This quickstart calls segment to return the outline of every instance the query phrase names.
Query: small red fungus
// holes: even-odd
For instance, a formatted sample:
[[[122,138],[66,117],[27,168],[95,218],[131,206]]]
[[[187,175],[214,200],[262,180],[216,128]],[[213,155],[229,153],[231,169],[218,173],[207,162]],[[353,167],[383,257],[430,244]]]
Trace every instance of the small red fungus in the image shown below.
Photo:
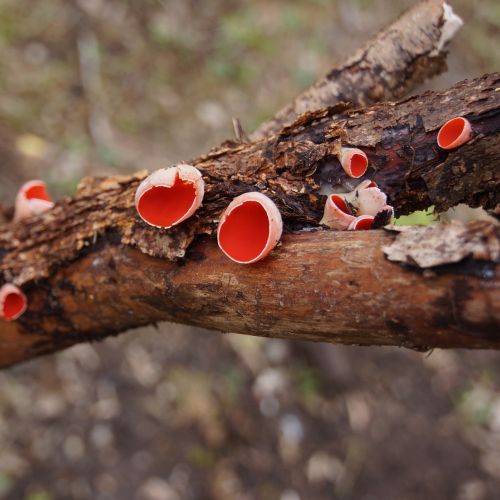
[[[333,229],[343,230],[347,229],[349,225],[355,218],[345,200],[344,195],[338,194],[331,194],[326,200],[323,217],[319,223],[324,224]]]
[[[135,206],[141,218],[150,225],[161,228],[169,228],[185,220],[194,214],[201,204],[204,196],[204,182],[200,171],[191,165],[180,164],[169,168],[157,170],[146,178],[138,187],[135,197]]]
[[[357,148],[342,148],[339,156],[339,160],[344,170],[348,176],[354,178],[358,178],[364,175],[368,167],[368,159],[365,153],[361,150]]]
[[[437,138],[437,142],[439,147],[446,150],[450,150],[458,147],[469,141],[472,136],[472,128],[470,123],[466,118],[460,117],[456,117],[446,122],[439,130]]]
[[[342,230],[349,229],[352,224],[359,219],[360,216],[369,216],[373,218],[381,211],[389,210],[393,216],[394,211],[392,206],[387,205],[387,196],[378,188],[376,183],[370,180],[363,180],[352,192],[340,194],[336,193],[328,196],[325,206],[323,218],[319,222],[328,226],[333,229]],[[368,222],[363,222],[362,225],[368,224]],[[357,229],[357,223],[353,226]]]
[[[36,214],[41,213],[52,208],[54,205],[50,196],[47,191],[45,182],[39,180],[32,180],[23,184],[16,195],[14,220],[17,222]]]
[[[280,212],[272,200],[260,192],[249,192],[235,198],[226,209],[220,220],[217,233],[219,247],[232,261],[243,264],[250,264],[262,259],[274,248],[280,239],[282,232],[282,221]]]
[[[374,218],[373,216],[369,215],[363,215],[356,217],[351,223],[348,228],[348,230],[370,230],[373,224]]]
[[[17,319],[27,310],[27,299],[23,292],[17,287],[11,284],[4,284],[0,290],[0,317],[7,321],[12,321]]]

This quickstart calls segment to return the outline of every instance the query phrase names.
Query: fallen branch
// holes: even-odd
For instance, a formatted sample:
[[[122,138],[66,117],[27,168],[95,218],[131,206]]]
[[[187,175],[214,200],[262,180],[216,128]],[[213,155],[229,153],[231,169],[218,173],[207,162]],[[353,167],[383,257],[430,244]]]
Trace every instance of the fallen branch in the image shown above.
[[[145,172],[129,176],[84,179],[75,197],[63,200],[43,217],[30,219],[25,225],[6,226],[0,234],[0,267],[5,279],[19,286],[48,277],[56,269],[74,259],[100,235],[112,230],[122,244],[134,246],[151,256],[170,259],[182,258],[196,235],[213,235],[221,212],[235,196],[257,189],[274,199],[280,209],[288,231],[318,226],[326,196],[319,194],[321,183],[346,190],[348,181],[336,157],[341,143],[364,147],[371,163],[366,176],[373,179],[387,195],[397,214],[405,214],[434,204],[441,210],[461,202],[493,209],[500,201],[498,162],[500,158],[500,107],[500,74],[491,74],[475,80],[461,82],[444,92],[429,92],[398,103],[377,104],[364,110],[337,108],[304,115],[277,136],[250,144],[230,142],[191,162],[203,172],[206,184],[204,205],[190,221],[168,230],[157,230],[147,226],[137,217],[134,206],[134,193]],[[467,145],[450,152],[441,151],[436,145],[437,130],[442,123],[458,115],[467,115],[475,130],[475,136]]]
[[[0,367],[85,340],[97,339],[160,320],[171,320],[227,331],[365,345],[388,344],[419,348],[439,347],[500,348],[498,290],[494,252],[485,252],[485,263],[459,266],[429,277],[385,260],[382,250],[395,237],[382,231],[348,233],[318,231],[289,234],[291,230],[317,227],[325,197],[318,193],[322,181],[338,186],[345,177],[334,155],[341,143],[365,148],[373,168],[369,173],[387,193],[390,201],[401,214],[434,202],[446,206],[448,198],[493,207],[499,202],[499,174],[496,166],[500,150],[500,76],[496,74],[460,83],[445,92],[431,92],[397,103],[379,104],[361,111],[343,107],[305,114],[275,137],[249,144],[229,142],[193,162],[204,174],[207,189],[204,206],[197,217],[168,231],[148,227],[135,214],[133,198],[136,187],[145,174],[83,181],[76,196],[59,202],[54,209],[21,225],[4,226],[0,236],[0,269],[5,279],[22,286],[29,298],[30,310],[16,323],[3,325],[0,337]],[[279,250],[263,262],[252,266],[239,266],[228,261],[211,241],[204,241],[203,235],[212,235],[219,215],[232,197],[256,187],[273,198],[281,209],[288,231]],[[437,128],[455,115],[467,115],[476,134],[470,143],[452,152],[441,152],[435,145]],[[472,226],[468,229],[492,240],[489,250],[498,244],[498,230],[490,226]],[[473,272],[473,276],[463,277],[462,272]]]
[[[383,230],[357,233],[318,231],[286,235],[280,248],[267,260],[251,266],[234,265],[220,252],[213,241],[200,241],[191,247],[186,261],[173,262],[150,257],[134,249],[117,244],[116,234],[103,235],[94,246],[71,265],[60,268],[51,278],[29,288],[30,310],[19,323],[3,324],[1,333],[0,366],[6,366],[80,342],[99,339],[134,327],[167,320],[224,331],[293,339],[368,345],[395,345],[421,349],[439,347],[500,348],[498,291],[499,281],[490,261],[469,260],[467,264],[456,268],[445,266],[426,274],[403,268],[385,259],[381,248],[394,241],[394,235]],[[499,241],[499,230],[484,223],[469,225],[467,232]],[[485,272],[493,273],[493,277],[485,278]]]

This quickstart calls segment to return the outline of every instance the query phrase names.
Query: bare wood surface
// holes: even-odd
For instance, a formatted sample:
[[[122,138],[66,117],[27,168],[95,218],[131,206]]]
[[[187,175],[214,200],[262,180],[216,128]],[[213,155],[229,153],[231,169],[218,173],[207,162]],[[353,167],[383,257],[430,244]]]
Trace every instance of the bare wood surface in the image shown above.
[[[199,241],[190,249],[187,262],[176,262],[150,257],[134,249],[117,245],[113,237],[105,235],[83,256],[70,265],[59,269],[50,279],[29,288],[30,311],[17,323],[3,324],[0,337],[0,366],[5,366],[79,342],[98,339],[135,327],[165,320],[190,324],[223,331],[294,339],[368,345],[395,345],[423,349],[436,347],[500,348],[500,314],[499,275],[489,260],[469,260],[467,265],[455,269],[443,267],[426,274],[409,268],[403,268],[385,259],[382,249],[394,240],[394,234],[381,230],[368,232],[342,232],[320,231],[285,235],[282,244],[269,259],[252,266],[242,266],[229,262],[212,240]],[[498,242],[499,230],[484,223],[469,226],[468,233],[488,234]]]
[[[341,102],[349,102],[357,106],[364,106],[386,100],[401,98],[426,79],[438,74],[446,69],[446,46],[458,27],[460,22],[443,0],[424,0],[409,9],[397,20],[381,32],[342,64],[302,93],[275,115],[271,120],[267,121],[251,134],[251,140],[257,140],[278,132],[282,128],[289,125],[298,117],[304,113],[336,105]]]

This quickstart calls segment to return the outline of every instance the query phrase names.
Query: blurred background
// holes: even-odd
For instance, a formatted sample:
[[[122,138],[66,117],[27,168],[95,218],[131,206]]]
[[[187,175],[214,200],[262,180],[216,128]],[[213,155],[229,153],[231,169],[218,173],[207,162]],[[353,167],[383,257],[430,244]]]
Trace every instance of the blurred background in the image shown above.
[[[226,335],[165,323],[156,329],[142,329],[96,344],[80,346],[0,372],[0,499],[33,500],[71,499],[218,500],[426,499],[491,500],[500,498],[500,353],[435,350],[426,354],[395,348],[353,348]],[[6,206],[12,203],[17,185],[26,178],[45,178],[56,197],[71,194],[81,176],[129,172],[144,168],[154,169],[197,156],[232,134],[231,117],[238,117],[249,132],[396,17],[412,2],[383,0],[238,1],[234,0],[0,0],[0,200]],[[449,72],[427,83],[425,88],[438,88],[500,68],[500,3],[496,0],[450,2],[466,23],[450,47]]]

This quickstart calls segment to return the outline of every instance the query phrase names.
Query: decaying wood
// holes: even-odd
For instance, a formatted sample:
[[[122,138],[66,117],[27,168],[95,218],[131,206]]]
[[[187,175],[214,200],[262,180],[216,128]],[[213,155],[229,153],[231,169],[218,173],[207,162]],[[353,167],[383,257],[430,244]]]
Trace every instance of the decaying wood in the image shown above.
[[[82,341],[99,339],[134,327],[167,320],[227,331],[293,339],[368,345],[396,345],[421,349],[438,347],[500,348],[500,314],[499,277],[490,261],[470,260],[458,269],[442,266],[424,274],[403,268],[385,259],[381,249],[394,241],[394,233],[381,230],[366,232],[336,232],[319,230],[285,235],[282,244],[270,258],[251,266],[233,264],[220,252],[213,240],[200,240],[190,248],[187,259],[176,262],[150,257],[135,249],[117,244],[118,239],[112,234],[104,235],[72,264],[61,268],[49,278],[27,288],[31,309],[19,322],[2,325],[0,340],[0,366],[5,366]],[[469,226],[468,232],[478,234],[499,230],[485,223],[479,227]]]
[[[227,331],[364,345],[387,344],[418,348],[439,347],[500,348],[497,268],[491,258],[479,263],[477,251],[459,269],[442,266],[430,276],[385,260],[382,248],[390,245],[395,236],[382,230],[348,234],[317,229],[325,196],[318,193],[322,181],[339,188],[348,182],[335,156],[341,143],[363,147],[372,163],[367,176],[376,180],[400,214],[435,203],[445,207],[450,193],[461,201],[493,208],[499,201],[497,161],[500,149],[500,75],[496,74],[460,83],[445,92],[431,92],[397,103],[378,104],[362,110],[342,106],[304,115],[274,137],[248,144],[228,142],[192,162],[203,172],[207,184],[204,205],[195,218],[167,231],[148,227],[138,218],[133,205],[134,192],[145,172],[130,176],[83,180],[75,197],[62,200],[54,209],[21,225],[7,225],[0,230],[0,269],[4,280],[22,285],[31,305],[28,312],[16,323],[3,324],[0,334],[0,367],[84,340],[99,338],[165,319]],[[240,267],[221,255],[211,237],[219,214],[233,196],[255,188],[271,196],[282,210],[287,231],[280,248],[260,264]],[[438,127],[455,115],[467,115],[476,134],[470,143],[452,152],[438,151],[435,142]],[[466,228],[480,239],[486,234],[498,242],[498,228]]]
[[[282,128],[289,125],[302,114],[333,106],[341,102],[349,102],[357,106],[364,106],[385,100],[401,98],[421,82],[446,69],[445,50],[448,43],[462,23],[449,6],[442,0],[425,0],[418,3],[403,14],[399,19],[377,35],[339,67],[334,69],[325,77],[305,91],[280,111],[270,120],[260,126],[250,137],[253,141],[278,132]]]
[[[244,192],[257,189],[273,198],[279,206],[288,231],[318,226],[326,196],[319,194],[321,183],[328,183],[339,189],[348,189],[350,183],[335,156],[341,143],[364,148],[371,162],[366,177],[374,179],[387,195],[397,214],[403,214],[435,204],[440,210],[459,202],[466,202],[472,206],[495,207],[500,201],[498,162],[500,158],[500,74],[493,74],[474,80],[461,82],[445,92],[431,92],[396,103],[378,104],[363,110],[338,108],[305,115],[276,136],[249,144],[228,142],[192,162],[202,171],[206,182],[204,205],[190,222],[168,230],[159,230],[146,226],[137,216],[134,206],[134,193],[145,172],[129,176],[85,179],[75,197],[63,200],[50,212],[25,224],[4,227],[0,235],[0,266],[4,279],[20,286],[49,276],[55,269],[75,258],[101,234],[111,230],[122,244],[134,246],[151,256],[169,259],[181,259],[196,235],[213,235],[220,213],[234,197]],[[470,143],[452,152],[440,151],[436,145],[437,130],[442,123],[457,115],[467,115],[473,126],[476,135]]]

